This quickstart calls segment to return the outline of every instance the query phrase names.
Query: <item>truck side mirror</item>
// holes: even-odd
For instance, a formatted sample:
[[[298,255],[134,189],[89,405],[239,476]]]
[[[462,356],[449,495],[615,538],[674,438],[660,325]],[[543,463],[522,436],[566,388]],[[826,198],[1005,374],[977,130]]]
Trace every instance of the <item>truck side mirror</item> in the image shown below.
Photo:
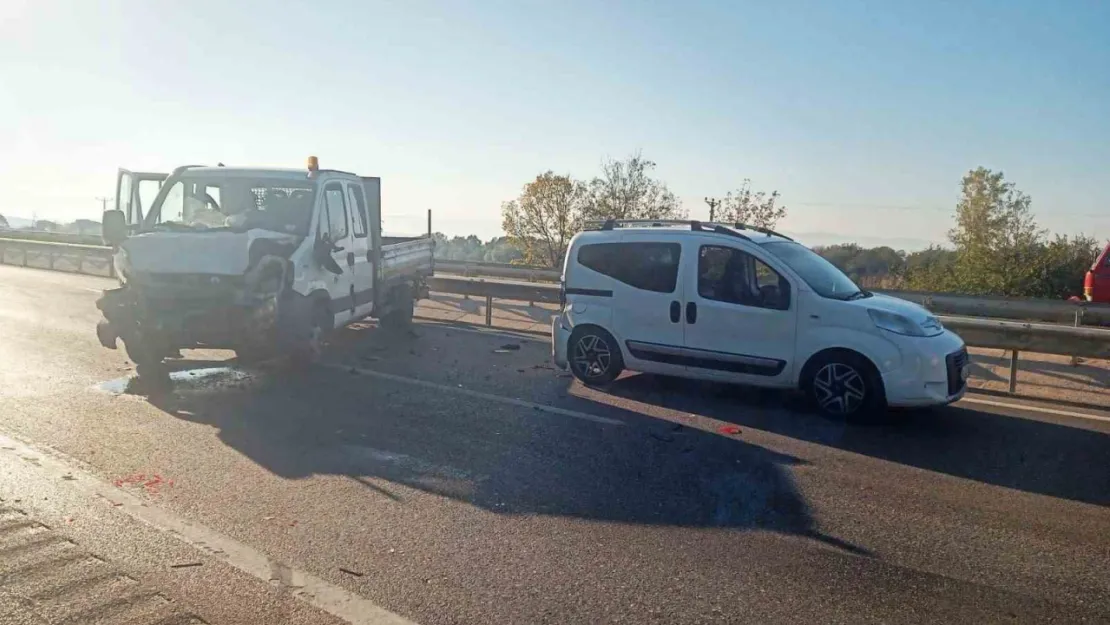
[[[337,275],[342,274],[343,271],[333,256],[334,245],[331,240],[329,235],[325,234],[316,237],[313,247],[313,256],[315,261],[326,270]]]
[[[108,210],[103,213],[102,220],[102,238],[105,244],[113,247],[117,247],[128,238],[128,227],[124,213],[118,210]]]

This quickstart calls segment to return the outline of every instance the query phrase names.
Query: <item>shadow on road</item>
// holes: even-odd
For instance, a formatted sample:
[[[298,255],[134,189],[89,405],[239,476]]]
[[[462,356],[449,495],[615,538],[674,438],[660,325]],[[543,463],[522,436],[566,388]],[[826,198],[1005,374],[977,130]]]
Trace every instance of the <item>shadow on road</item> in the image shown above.
[[[789,471],[800,460],[736,439],[598,404],[596,411],[625,424],[610,425],[441,391],[405,385],[359,374],[319,368],[298,375],[258,374],[245,387],[240,373],[233,384],[205,383],[196,388],[153,394],[149,401],[171,415],[217,428],[219,440],[276,474],[293,479],[319,474],[346,475],[368,487],[368,495],[401,502],[411,494],[399,485],[465,501],[496,513],[555,515],[610,522],[767,530],[807,537],[852,553],[867,554],[864,550],[820,532]]]
[[[679,411],[693,413],[910,466],[1018,490],[1101,505],[1110,505],[1110,436],[1099,431],[977,410],[964,405],[924,410],[892,411],[889,424],[870,426],[842,426],[804,411],[790,395],[723,384],[695,382],[649,375],[633,375],[619,379],[608,390],[610,394]],[[755,406],[788,408],[792,413],[744,409]]]

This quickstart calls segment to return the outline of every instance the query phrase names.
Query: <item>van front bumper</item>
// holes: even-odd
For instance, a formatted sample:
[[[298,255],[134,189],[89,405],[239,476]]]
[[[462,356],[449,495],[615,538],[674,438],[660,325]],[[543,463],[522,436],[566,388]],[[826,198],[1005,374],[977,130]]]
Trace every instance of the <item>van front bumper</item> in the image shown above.
[[[966,392],[970,361],[964,342],[955,334],[946,330],[942,335],[925,338],[902,337],[899,346],[902,356],[902,366],[882,374],[888,406],[896,407],[919,407],[950,404],[962,398]]]

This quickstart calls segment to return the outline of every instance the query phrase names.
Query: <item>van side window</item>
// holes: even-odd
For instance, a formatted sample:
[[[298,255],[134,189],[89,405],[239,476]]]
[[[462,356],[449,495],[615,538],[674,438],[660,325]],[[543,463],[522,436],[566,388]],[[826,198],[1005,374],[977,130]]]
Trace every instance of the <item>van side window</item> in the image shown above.
[[[702,298],[740,305],[785,310],[789,308],[790,298],[790,283],[764,263],[751,255],[733,248],[717,246],[702,246],[699,251],[698,270],[698,293]]]
[[[681,250],[681,245],[676,243],[609,243],[585,245],[579,248],[577,258],[579,264],[599,273],[606,275],[635,288],[662,293],[672,293],[676,288]]]

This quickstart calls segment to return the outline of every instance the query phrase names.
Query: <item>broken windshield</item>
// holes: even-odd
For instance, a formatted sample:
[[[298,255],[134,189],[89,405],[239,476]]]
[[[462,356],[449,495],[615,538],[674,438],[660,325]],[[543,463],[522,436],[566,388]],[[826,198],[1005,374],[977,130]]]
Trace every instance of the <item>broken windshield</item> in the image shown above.
[[[265,178],[217,176],[209,177],[172,177],[144,221],[144,230],[166,229],[181,231],[205,231],[215,229],[245,230],[257,228],[304,236],[308,231],[314,196],[314,184],[310,181],[300,181],[287,178]]]

